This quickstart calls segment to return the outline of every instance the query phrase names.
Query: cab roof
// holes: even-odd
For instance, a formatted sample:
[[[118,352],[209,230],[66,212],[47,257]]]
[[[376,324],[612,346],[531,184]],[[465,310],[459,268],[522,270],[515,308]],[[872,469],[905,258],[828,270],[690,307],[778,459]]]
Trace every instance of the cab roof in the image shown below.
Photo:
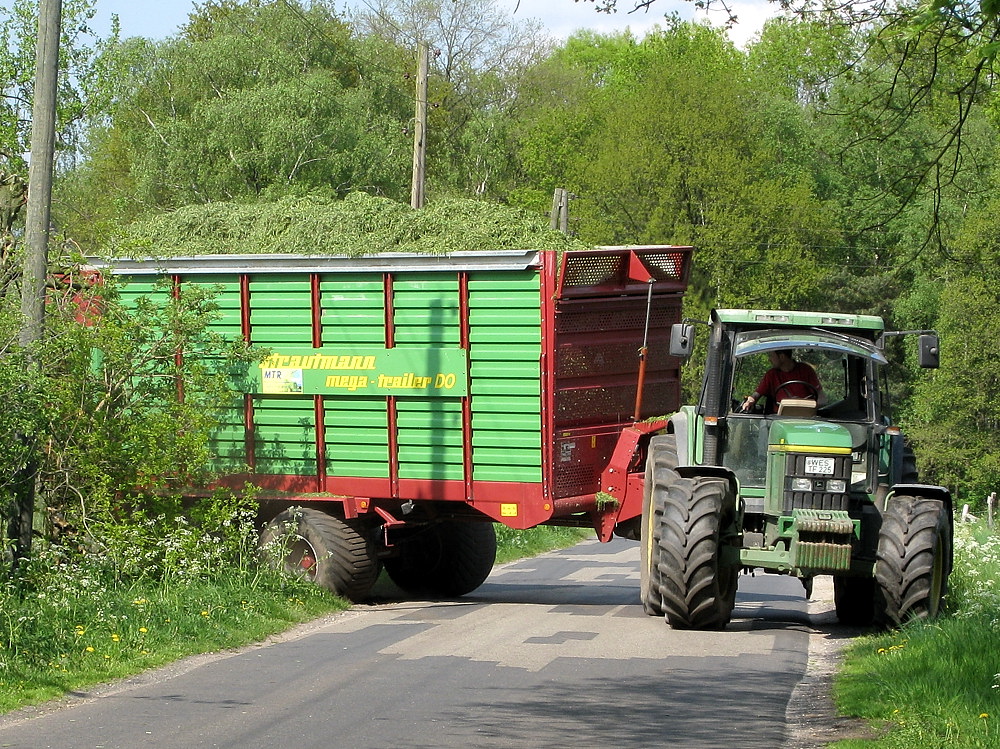
[[[884,331],[884,321],[878,316],[823,312],[743,309],[718,309],[713,311],[713,319],[725,324],[744,328],[813,327],[826,329],[873,339]]]

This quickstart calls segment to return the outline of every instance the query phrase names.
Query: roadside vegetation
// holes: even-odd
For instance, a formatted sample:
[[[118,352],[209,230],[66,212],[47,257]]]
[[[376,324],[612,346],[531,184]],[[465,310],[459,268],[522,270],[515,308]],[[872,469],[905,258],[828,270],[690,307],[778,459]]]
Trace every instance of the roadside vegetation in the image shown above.
[[[949,613],[935,621],[914,622],[898,631],[863,637],[851,645],[835,688],[835,700],[842,714],[868,719],[881,737],[875,740],[852,740],[835,743],[836,749],[910,749],[914,747],[947,747],[951,749],[985,749],[1000,746],[1000,535],[982,525],[960,525],[956,527],[955,568],[950,580]]]

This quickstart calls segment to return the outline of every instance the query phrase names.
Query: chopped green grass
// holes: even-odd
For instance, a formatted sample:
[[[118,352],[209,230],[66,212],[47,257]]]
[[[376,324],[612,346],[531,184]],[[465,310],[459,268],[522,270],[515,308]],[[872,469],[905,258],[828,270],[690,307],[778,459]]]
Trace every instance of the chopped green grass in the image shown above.
[[[466,251],[587,249],[587,245],[550,228],[546,218],[523,210],[491,202],[466,199],[446,199],[433,202],[418,210],[391,200],[356,191],[342,200],[313,196],[284,198],[275,202],[244,203],[215,203],[187,206],[131,224],[107,249],[113,257],[160,257],[217,254],[287,254],[360,256],[392,252],[439,254]]]

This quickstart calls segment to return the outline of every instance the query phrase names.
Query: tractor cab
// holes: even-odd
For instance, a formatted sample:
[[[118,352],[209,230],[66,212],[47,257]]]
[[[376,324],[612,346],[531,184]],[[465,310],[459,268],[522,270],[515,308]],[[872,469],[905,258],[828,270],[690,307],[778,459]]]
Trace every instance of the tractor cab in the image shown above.
[[[845,486],[835,483],[840,492],[873,493],[879,470],[878,461],[865,461],[866,456],[880,454],[880,441],[887,428],[879,380],[880,367],[887,363],[885,356],[872,342],[817,329],[797,329],[741,330],[732,334],[732,352],[726,386],[731,396],[727,404],[726,427],[719,462],[731,468],[744,488],[763,488],[765,484],[768,451],[773,423],[791,420],[798,422],[795,434],[801,435],[805,430],[833,446],[851,447],[852,459]],[[821,386],[818,393],[809,392],[800,397],[782,392],[763,396],[752,411],[743,410],[744,397],[756,389],[771,365],[766,353],[779,350],[792,352],[794,359],[812,369]],[[791,433],[784,426],[778,439],[788,439]],[[882,465],[883,479],[888,466]]]

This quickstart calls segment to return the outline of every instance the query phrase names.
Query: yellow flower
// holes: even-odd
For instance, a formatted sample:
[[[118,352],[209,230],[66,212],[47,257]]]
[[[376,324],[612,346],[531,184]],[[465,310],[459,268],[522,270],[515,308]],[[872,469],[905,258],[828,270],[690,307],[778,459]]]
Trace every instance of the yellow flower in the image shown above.
[[[981,713],[979,717],[982,719],[986,719],[989,718],[989,714],[987,713]]]
[[[89,646],[84,650],[89,653],[90,653],[94,652],[94,648],[90,646]]]
[[[140,627],[138,631],[141,633],[145,633],[149,630],[145,627]]]
[[[111,634],[111,639],[115,642],[119,642],[120,640],[120,636],[116,633]]]
[[[203,610],[202,612],[201,610],[201,616],[206,617],[210,614],[209,613],[207,610]]]

